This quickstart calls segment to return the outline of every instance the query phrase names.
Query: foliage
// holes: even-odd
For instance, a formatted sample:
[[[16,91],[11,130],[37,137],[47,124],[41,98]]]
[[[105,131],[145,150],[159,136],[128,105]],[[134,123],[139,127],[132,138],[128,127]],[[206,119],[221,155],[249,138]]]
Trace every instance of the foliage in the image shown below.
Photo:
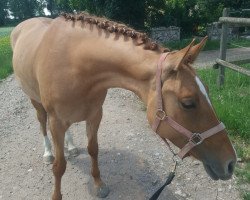
[[[92,13],[95,14],[102,15],[114,20],[120,21],[124,23],[129,24],[139,29],[144,27],[145,11],[145,1],[143,0],[136,0],[138,1],[130,0],[125,1],[121,0],[94,0],[95,4],[94,5],[89,2],[93,2],[90,0],[84,0],[87,1],[86,8],[88,10]]]
[[[130,0],[50,0],[8,0],[4,1],[0,1],[0,25],[6,24],[9,10],[14,18],[20,21],[31,17],[44,15],[44,8],[47,8],[50,12],[52,17],[57,16],[61,11],[70,12],[85,10],[94,15],[104,16],[113,20],[122,22],[130,25],[134,28],[148,30],[152,27],[163,26],[180,26],[181,30],[182,36],[189,36],[193,34],[204,34],[204,31],[207,24],[218,20],[222,13],[223,7],[228,7],[239,10],[245,8],[250,8],[250,0],[244,0],[231,1],[225,0],[136,0],[138,1]],[[245,15],[241,12],[240,16]]]
[[[5,24],[6,19],[8,15],[7,8],[7,1],[0,1],[0,26]]]
[[[22,20],[30,18],[38,15],[43,14],[43,10],[44,4],[43,6],[43,1],[33,0],[8,0],[10,10],[14,18],[17,19]]]

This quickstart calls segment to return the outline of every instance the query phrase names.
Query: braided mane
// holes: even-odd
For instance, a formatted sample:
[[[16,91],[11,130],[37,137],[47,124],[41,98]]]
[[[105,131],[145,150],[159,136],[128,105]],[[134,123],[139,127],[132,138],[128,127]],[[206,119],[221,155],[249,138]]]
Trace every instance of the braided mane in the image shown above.
[[[68,22],[68,20],[73,21],[81,21],[82,23],[86,22],[86,23],[95,25],[99,28],[107,31],[111,33],[115,33],[126,36],[131,38],[135,41],[136,45],[144,45],[144,49],[149,50],[165,52],[171,51],[170,50],[161,46],[155,42],[154,42],[148,37],[146,33],[139,32],[129,27],[124,24],[115,22],[110,20],[106,18],[103,18],[90,15],[89,14],[85,12],[75,14],[63,13],[60,15],[63,16]]]

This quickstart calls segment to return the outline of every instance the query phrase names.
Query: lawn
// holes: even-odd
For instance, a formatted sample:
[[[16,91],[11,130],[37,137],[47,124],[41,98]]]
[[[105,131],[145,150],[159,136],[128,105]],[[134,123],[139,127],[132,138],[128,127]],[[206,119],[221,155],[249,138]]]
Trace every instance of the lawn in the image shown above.
[[[13,29],[13,27],[0,27],[0,38],[4,36],[9,36],[11,32]]]
[[[203,80],[208,84],[210,89],[210,93],[215,109],[220,117],[222,121],[224,121],[230,131],[231,134],[235,136],[241,136],[244,140],[249,141],[250,139],[250,132],[249,134],[250,126],[250,100],[249,102],[250,96],[250,81],[249,77],[233,71],[229,69],[226,69],[225,76],[225,83],[222,88],[218,88],[216,84],[217,75],[218,71],[216,70],[206,69],[208,70],[200,70],[199,73]],[[250,66],[249,64],[245,64],[246,67]]]
[[[5,78],[12,73],[13,69],[12,71],[12,51],[10,45],[10,37],[8,36],[1,36],[0,39],[0,80]],[[1,31],[0,33],[1,35]]]

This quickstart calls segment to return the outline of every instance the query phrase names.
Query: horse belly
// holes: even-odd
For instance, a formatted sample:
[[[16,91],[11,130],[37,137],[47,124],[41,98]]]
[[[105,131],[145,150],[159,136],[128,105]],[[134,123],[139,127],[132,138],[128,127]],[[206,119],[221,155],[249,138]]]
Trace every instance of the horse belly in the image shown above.
[[[68,95],[62,96],[56,101],[54,101],[53,105],[50,105],[56,110],[54,110],[59,118],[60,118],[64,121],[66,121],[72,123],[83,121],[84,121],[93,116],[101,109],[105,99],[107,93],[106,89],[105,91],[100,91],[97,96],[97,94],[93,96],[92,95],[76,95],[77,91],[72,92],[68,91]]]

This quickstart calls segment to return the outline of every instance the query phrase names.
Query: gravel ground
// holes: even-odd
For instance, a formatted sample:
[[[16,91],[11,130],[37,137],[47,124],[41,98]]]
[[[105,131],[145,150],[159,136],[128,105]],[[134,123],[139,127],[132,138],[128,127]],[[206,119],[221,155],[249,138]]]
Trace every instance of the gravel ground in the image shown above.
[[[164,145],[154,134],[151,130],[147,122],[144,107],[138,99],[130,92],[118,89],[109,90],[104,106],[104,116],[99,131],[99,139],[100,153],[99,157],[101,173],[104,181],[110,186],[110,193],[106,200],[135,200],[148,199],[151,194],[163,183],[168,172],[172,166],[171,155]],[[7,200],[37,200],[50,199],[53,184],[54,180],[51,172],[52,165],[43,164],[42,156],[43,154],[43,144],[42,135],[39,134],[39,125],[36,119],[35,111],[32,107],[28,99],[17,85],[12,75],[0,83],[0,159],[0,199]],[[159,199],[180,200],[184,199],[211,200],[235,200],[240,199],[239,193],[236,189],[236,182],[235,177],[228,181],[212,181],[206,174],[201,163],[192,159],[188,158],[178,167],[177,175],[173,182],[163,193]],[[75,144],[80,148],[80,155],[77,157],[68,157],[67,170],[63,177],[62,188],[63,198],[69,200],[87,200],[98,199],[93,196],[92,183],[92,179],[90,176],[90,160],[86,148],[85,123],[79,123],[74,125],[69,129],[73,134]]]
[[[212,50],[210,51],[202,51],[196,61],[194,65],[196,67],[205,67],[212,66],[215,64],[215,60],[219,57],[219,50]],[[226,58],[226,60],[230,62],[235,61],[245,60],[249,60],[250,50],[250,48],[235,48],[231,49],[227,49]]]

